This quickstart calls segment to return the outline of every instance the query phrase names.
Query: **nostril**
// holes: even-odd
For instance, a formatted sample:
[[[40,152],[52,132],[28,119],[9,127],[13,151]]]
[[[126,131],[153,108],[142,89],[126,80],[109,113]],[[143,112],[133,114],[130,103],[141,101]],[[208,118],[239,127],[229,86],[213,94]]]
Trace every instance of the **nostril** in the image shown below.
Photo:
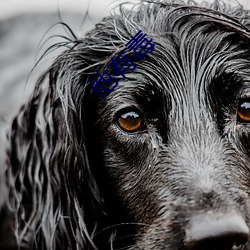
[[[243,246],[245,246],[248,240],[248,235],[242,235],[237,239],[236,239],[234,244],[233,245],[234,248],[232,249],[239,249]]]
[[[189,250],[243,250],[249,238],[245,235],[240,235],[236,234],[234,235],[228,234],[230,235],[222,235],[217,237],[209,238],[204,239],[195,241],[191,241],[187,243],[187,246]]]
[[[188,249],[193,250],[243,250],[249,238],[249,229],[244,220],[240,216],[236,214],[230,215],[209,215],[205,214],[192,217],[186,231],[186,239],[185,239]]]

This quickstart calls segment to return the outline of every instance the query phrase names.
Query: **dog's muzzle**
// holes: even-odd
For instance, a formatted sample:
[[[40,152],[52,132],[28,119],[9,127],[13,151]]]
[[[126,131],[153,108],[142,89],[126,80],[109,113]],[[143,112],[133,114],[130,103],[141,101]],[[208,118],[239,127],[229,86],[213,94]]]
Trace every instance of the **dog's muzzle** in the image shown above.
[[[242,217],[237,214],[233,213],[225,214],[220,214],[208,213],[192,217],[188,225],[186,232],[186,237],[185,242],[188,250],[244,250],[249,238],[249,229],[246,223]]]

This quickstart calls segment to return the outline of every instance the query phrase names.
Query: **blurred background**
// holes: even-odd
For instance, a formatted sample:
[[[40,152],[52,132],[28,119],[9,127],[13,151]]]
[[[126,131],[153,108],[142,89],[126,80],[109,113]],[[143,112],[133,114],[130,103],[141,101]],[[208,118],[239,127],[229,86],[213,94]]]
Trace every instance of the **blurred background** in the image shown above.
[[[57,38],[52,35],[64,35],[68,32],[60,25],[53,25],[61,21],[69,25],[77,36],[82,36],[87,31],[93,28],[96,23],[100,21],[103,17],[109,14],[111,9],[122,1],[112,0],[0,0],[0,175],[4,168],[4,151],[5,145],[6,129],[10,126],[13,115],[17,112],[20,106],[27,98],[32,90],[39,75],[49,66],[60,50],[50,53],[32,72],[32,70],[38,59],[50,45],[63,40],[57,37]],[[226,0],[224,1],[233,4],[242,4],[246,9],[250,9],[250,0]]]

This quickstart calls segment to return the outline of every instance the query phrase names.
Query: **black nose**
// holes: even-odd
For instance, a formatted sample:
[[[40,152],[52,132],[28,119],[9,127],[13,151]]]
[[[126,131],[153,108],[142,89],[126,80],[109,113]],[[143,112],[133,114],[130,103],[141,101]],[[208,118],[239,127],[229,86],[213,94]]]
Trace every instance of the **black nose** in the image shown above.
[[[243,250],[248,240],[249,236],[249,229],[246,223],[243,218],[236,214],[224,214],[220,215],[212,214],[205,214],[192,217],[188,226],[187,226],[185,243],[188,250]]]

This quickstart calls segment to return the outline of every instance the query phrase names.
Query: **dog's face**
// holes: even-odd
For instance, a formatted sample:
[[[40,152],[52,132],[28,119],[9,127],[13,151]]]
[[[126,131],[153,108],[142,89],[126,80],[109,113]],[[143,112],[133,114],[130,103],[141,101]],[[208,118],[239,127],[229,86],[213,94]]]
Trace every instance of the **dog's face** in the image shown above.
[[[121,13],[105,19],[83,38],[72,41],[73,45],[60,56],[40,80],[30,101],[25,104],[13,122],[9,137],[7,181],[12,215],[11,222],[2,215],[8,231],[0,234],[4,249],[17,249],[16,244],[22,249],[75,249],[94,250],[98,249],[183,250],[234,250],[239,249],[250,250],[249,236],[250,216],[250,61],[250,17],[241,9],[231,9],[215,1],[212,5],[213,10],[180,4],[142,3],[132,10],[126,11],[121,7]],[[156,45],[153,52],[140,59],[127,54],[137,67],[134,71],[128,70],[125,78],[117,75],[118,85],[103,99],[92,87],[89,80],[96,78],[96,72],[102,72],[111,60],[140,29]],[[16,239],[10,240],[9,235],[14,235]],[[239,19],[229,17],[236,14]],[[227,14],[219,13],[220,8]]]
[[[137,67],[133,73],[126,73],[126,79],[120,78],[118,86],[104,99],[96,98],[98,113],[92,135],[101,146],[95,152],[101,154],[100,164],[107,174],[106,185],[110,182],[122,205],[133,219],[129,222],[138,223],[138,228],[134,234],[135,240],[129,249],[241,249],[248,240],[248,227],[250,223],[249,170],[250,142],[250,39],[244,30],[229,27],[226,21],[194,14],[184,13],[167,26],[165,32],[148,31],[155,44],[155,51],[143,60],[135,60]],[[97,92],[92,94],[98,96]]]

